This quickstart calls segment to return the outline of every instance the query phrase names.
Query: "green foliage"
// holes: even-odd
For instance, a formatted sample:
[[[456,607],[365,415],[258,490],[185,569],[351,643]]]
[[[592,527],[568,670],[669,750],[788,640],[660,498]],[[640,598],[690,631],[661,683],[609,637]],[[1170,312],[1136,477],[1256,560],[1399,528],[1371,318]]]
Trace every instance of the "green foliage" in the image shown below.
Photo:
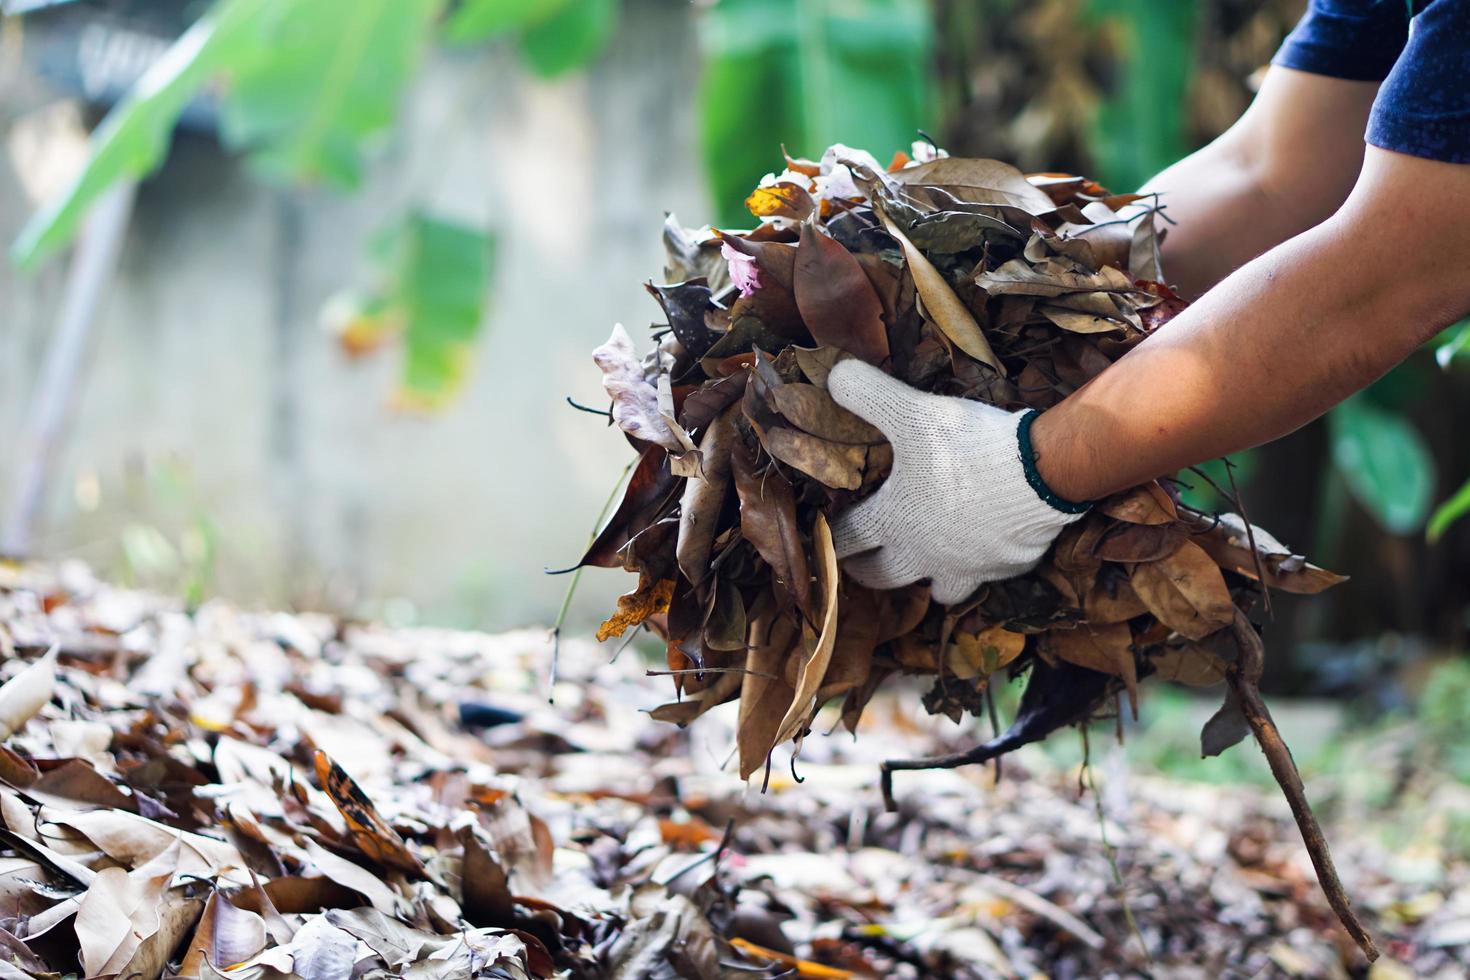
[[[222,139],[232,149],[244,152],[262,173],[279,180],[322,181],[347,189],[360,183],[367,143],[391,127],[400,98],[425,50],[445,0],[219,0],[161,58],[110,113],[92,137],[90,158],[71,187],[29,222],[11,250],[16,264],[31,269],[71,239],[90,204],[117,181],[144,178],[163,162],[180,113],[208,85],[219,80]],[[519,30],[525,59],[539,73],[552,76],[584,65],[606,45],[616,25],[619,0],[473,0],[459,7],[445,29],[450,39],[465,42]]]
[[[181,37],[109,114],[93,137],[90,158],[69,190],[30,221],[14,247],[14,259],[29,268],[69,240],[88,207],[109,187],[120,180],[146,176],[164,160],[179,114],[207,83],[221,75],[231,80],[222,98],[223,134],[229,146],[246,150],[266,172],[296,179],[324,179],[352,187],[360,174],[362,141],[389,126],[401,91],[417,61],[441,0],[222,0]]]
[[[705,70],[699,97],[702,143],[709,181],[721,223],[747,226],[752,219],[740,204],[762,175],[778,168],[781,145],[794,155],[816,156],[835,141],[869,149],[879,158],[906,147],[935,115],[929,64],[933,41],[928,8],[922,0],[801,0],[723,0],[707,11],[700,25]]]
[[[1211,512],[1227,509],[1232,505],[1213,485],[1229,490],[1231,478],[1226,459],[1215,459],[1206,462],[1197,467],[1208,479],[1190,471],[1180,472],[1179,478],[1186,486],[1180,487],[1180,499],[1186,505],[1200,511]],[[1227,457],[1233,467],[1237,486],[1245,485],[1258,468],[1259,458],[1255,450],[1246,450]]]
[[[479,333],[491,272],[493,249],[490,237],[479,229],[422,214],[414,214],[378,241],[384,275],[377,291],[359,302],[343,333],[347,346],[370,350],[391,335],[401,334],[404,347],[404,365],[399,387],[398,403],[412,409],[439,409],[457,392],[465,377],[472,345]]]
[[[542,77],[554,77],[586,66],[606,45],[616,30],[620,0],[468,0],[453,13],[445,29],[446,39],[458,43],[473,43],[517,34],[522,55],[529,66]]]
[[[543,22],[567,6],[569,0],[465,0],[449,19],[445,29],[446,39],[458,43],[478,43]]]
[[[1441,368],[1448,369],[1456,359],[1470,356],[1470,319],[1466,319],[1443,331],[1432,344],[1436,360]]]
[[[1446,530],[1456,521],[1470,512],[1470,480],[1467,480],[1450,498],[1439,505],[1430,516],[1426,531],[1428,539],[1431,543],[1438,541]]]
[[[527,63],[543,77],[553,77],[583,67],[603,49],[615,31],[619,9],[617,0],[572,0],[549,18],[528,28],[521,37],[521,51]]]
[[[1199,24],[1197,0],[1092,0],[1090,13],[1117,33],[1125,58],[1117,85],[1094,118],[1090,146],[1097,168],[1096,177],[1115,189],[1131,190],[1188,152],[1186,105],[1193,64],[1194,40]]]
[[[323,180],[341,187],[355,187],[361,178],[364,141],[390,127],[402,92],[420,60],[442,0],[317,0],[271,4],[252,26],[251,39],[232,63],[221,66],[231,78],[222,107],[223,136],[228,146],[250,153],[252,163],[269,175],[291,180]]]
[[[178,116],[203,85],[217,73],[240,63],[252,46],[251,31],[276,0],[224,0],[186,31],[104,120],[92,137],[90,159],[66,192],[35,215],[22,231],[12,250],[13,260],[23,268],[32,268],[71,238],[90,205],[119,180],[141,178],[154,170],[164,160]]]
[[[1407,534],[1424,525],[1430,503],[1435,476],[1433,460],[1421,435],[1407,418],[1374,404],[1361,393],[1340,404],[1328,415],[1332,462],[1355,498],[1391,533]]]

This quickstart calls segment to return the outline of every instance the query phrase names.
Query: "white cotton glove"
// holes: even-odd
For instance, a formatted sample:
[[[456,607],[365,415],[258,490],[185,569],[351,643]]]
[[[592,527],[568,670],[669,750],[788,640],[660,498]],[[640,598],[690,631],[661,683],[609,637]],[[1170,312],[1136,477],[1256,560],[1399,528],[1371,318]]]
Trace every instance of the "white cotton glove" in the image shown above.
[[[1054,497],[1031,466],[1032,484],[1022,459],[1021,424],[1035,413],[1008,411],[976,401],[921,392],[863,361],[848,358],[832,368],[827,385],[834,400],[881,430],[893,445],[894,459],[891,475],[875,493],[838,516],[833,527],[836,552],[846,571],[863,586],[890,589],[929,577],[934,601],[950,605],[966,598],[982,583],[1021,575],[1035,567],[1059,532],[1088,509]]]

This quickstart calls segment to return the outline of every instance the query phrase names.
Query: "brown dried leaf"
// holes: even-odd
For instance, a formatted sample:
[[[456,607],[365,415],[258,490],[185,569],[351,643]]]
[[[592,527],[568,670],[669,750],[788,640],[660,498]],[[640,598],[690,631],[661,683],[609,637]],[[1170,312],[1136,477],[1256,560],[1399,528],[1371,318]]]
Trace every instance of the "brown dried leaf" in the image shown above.
[[[820,438],[838,443],[873,444],[882,442],[886,439],[878,429],[838,404],[824,389],[809,384],[789,383],[772,387],[767,395],[770,404],[794,426]]]
[[[1170,523],[1178,519],[1177,509],[1171,497],[1157,481],[1150,482],[1105,499],[1097,508],[1103,514],[1132,524],[1159,525]]]
[[[1080,624],[1074,629],[1058,629],[1050,631],[1043,636],[1047,650],[1059,659],[1120,678],[1124,681],[1135,717],[1137,713],[1137,684],[1136,665],[1132,647],[1132,636],[1125,623],[1107,625]]]
[[[1206,552],[1196,544],[1186,541],[1172,554],[1158,561],[1134,565],[1130,581],[1134,590],[1151,613],[1172,630],[1191,639],[1198,640],[1233,622],[1234,609],[1229,592],[1219,568]]]
[[[785,680],[785,664],[799,644],[800,631],[791,616],[779,613],[772,621],[753,625],[751,643],[741,686],[737,731],[740,778],[745,779],[764,765],[777,741],[776,735],[784,713],[791,704],[796,692]]]
[[[1152,658],[1156,676],[1162,680],[1200,687],[1212,686],[1225,680],[1227,665],[1212,652],[1197,644],[1191,643],[1186,645],[1165,647],[1160,654]]]
[[[776,581],[782,590],[794,600],[798,608],[807,610],[810,599],[810,569],[796,520],[795,499],[791,485],[775,466],[759,471],[746,446],[738,445],[731,452],[732,468],[739,500],[742,533],[772,569]]]
[[[1261,528],[1254,526],[1253,531],[1260,560],[1259,565],[1268,586],[1296,594],[1316,594],[1345,581],[1346,577],[1308,563],[1303,556],[1296,555]],[[1244,521],[1234,514],[1222,514],[1213,527],[1192,537],[1220,567],[1253,580],[1259,580],[1257,562],[1252,559]]]
[[[1173,553],[1186,539],[1184,532],[1172,525],[1116,524],[1094,546],[1094,555],[1106,561],[1125,563],[1149,562],[1159,560]]]
[[[1045,192],[1028,181],[1023,173],[1010,165],[996,160],[946,157],[897,171],[890,175],[894,181],[907,186],[939,187],[957,200],[975,204],[996,204],[1017,207],[1037,216],[1055,211],[1056,205]]]
[[[830,664],[817,695],[819,705],[831,698],[862,686],[870,675],[873,654],[878,641],[879,608],[878,593],[849,582],[845,589],[835,643]]]
[[[808,222],[801,226],[794,268],[794,296],[803,321],[819,345],[839,348],[880,367],[889,358],[889,346],[882,304],[862,267],[848,250],[828,235],[818,231]]]
[[[1132,587],[1127,576],[1118,574],[1103,574],[1098,577],[1092,589],[1088,590],[1083,599],[1084,616],[1088,622],[1096,624],[1122,623],[1149,611]]]
[[[996,269],[982,272],[975,276],[975,284],[991,296],[1020,295],[1059,297],[1071,293],[1110,292],[1130,292],[1134,289],[1132,281],[1123,273],[1109,266],[1104,266],[1096,273],[1088,272],[1065,260],[1048,260],[1033,265],[1022,259],[1012,259]],[[1065,268],[1063,263],[1072,264],[1073,268]]]
[[[404,840],[379,814],[376,808],[354,780],[322,751],[318,750],[314,757],[316,774],[323,788],[344,819],[353,841],[363,853],[373,860],[393,868],[421,876],[425,870],[421,861],[408,849]]]
[[[869,446],[832,442],[800,430],[785,426],[773,426],[760,432],[762,443],[770,455],[827,486],[838,489],[856,490],[862,485],[864,474],[868,467]]]
[[[727,493],[730,481],[730,453],[737,436],[735,420],[740,410],[738,405],[730,405],[706,430],[700,441],[700,448],[704,463],[702,477],[687,478],[681,502],[680,519],[676,550],[677,565],[686,579],[698,587],[703,583],[708,570],[711,551],[718,528],[717,524]]]

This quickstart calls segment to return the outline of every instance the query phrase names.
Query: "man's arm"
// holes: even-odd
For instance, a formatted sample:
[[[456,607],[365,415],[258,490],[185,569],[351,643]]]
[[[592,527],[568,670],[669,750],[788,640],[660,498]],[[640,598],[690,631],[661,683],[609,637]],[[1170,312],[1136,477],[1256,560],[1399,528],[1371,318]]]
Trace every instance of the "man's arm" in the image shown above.
[[[1033,431],[1038,470],[1054,492],[1073,500],[1094,499],[1185,466],[1269,441],[1296,429],[1377,378],[1470,309],[1470,224],[1459,219],[1470,207],[1470,166],[1439,162],[1369,147],[1360,177],[1346,203],[1331,218],[1242,266],[1159,332],[1036,421]]]
[[[1183,295],[1194,300],[1234,270],[1274,246],[1324,221],[1344,202],[1358,177],[1364,154],[1362,136],[1378,83],[1346,80],[1272,66],[1249,110],[1226,132],[1205,147],[1158,174],[1141,189],[1143,193],[1156,193],[1173,223],[1163,244],[1164,269]]]

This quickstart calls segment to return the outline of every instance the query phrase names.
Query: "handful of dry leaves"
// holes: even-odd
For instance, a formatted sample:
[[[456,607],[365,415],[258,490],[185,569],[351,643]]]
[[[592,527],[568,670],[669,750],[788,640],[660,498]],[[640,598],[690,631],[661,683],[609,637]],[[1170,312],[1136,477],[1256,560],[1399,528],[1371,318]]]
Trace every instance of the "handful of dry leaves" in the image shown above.
[[[1040,567],[1026,576],[986,585],[957,606],[931,603],[925,584],[875,592],[843,578],[833,550],[828,518],[879,487],[891,466],[892,450],[877,430],[837,405],[825,390],[828,371],[841,357],[860,357],[922,390],[1016,408],[1048,409],[1185,308],[1160,272],[1156,202],[1133,194],[1115,195],[1082,176],[1022,173],[998,161],[899,155],[886,169],[866,153],[838,145],[818,162],[788,159],[785,172],[762,182],[745,203],[760,222],[753,232],[689,231],[668,219],[666,285],[648,285],[668,321],[655,327],[656,348],[641,360],[621,325],[595,354],[617,423],[639,455],[623,497],[580,564],[628,568],[640,581],[598,633],[603,640],[641,623],[664,639],[679,699],[655,710],[656,717],[684,725],[714,706],[739,697],[739,767],[743,778],[766,766],[774,745],[803,738],[819,706],[840,696],[844,722],[853,729],[877,686],[896,673],[933,675],[925,707],[953,717],[986,711],[992,675],[1030,672],[1020,711],[1009,730],[969,753],[885,764],[885,794],[891,771],[981,762],[1099,713],[1124,692],[1136,712],[1137,683],[1150,674],[1197,685],[1231,681],[1225,703],[1202,731],[1202,751],[1212,756],[1254,732],[1294,808],[1330,899],[1365,951],[1372,948],[1341,893],[1291,761],[1255,689],[1262,648],[1244,613],[1271,587],[1312,594],[1339,582],[1236,514],[1206,514],[1182,505],[1174,481],[1156,481],[1106,499],[1063,533]]]

